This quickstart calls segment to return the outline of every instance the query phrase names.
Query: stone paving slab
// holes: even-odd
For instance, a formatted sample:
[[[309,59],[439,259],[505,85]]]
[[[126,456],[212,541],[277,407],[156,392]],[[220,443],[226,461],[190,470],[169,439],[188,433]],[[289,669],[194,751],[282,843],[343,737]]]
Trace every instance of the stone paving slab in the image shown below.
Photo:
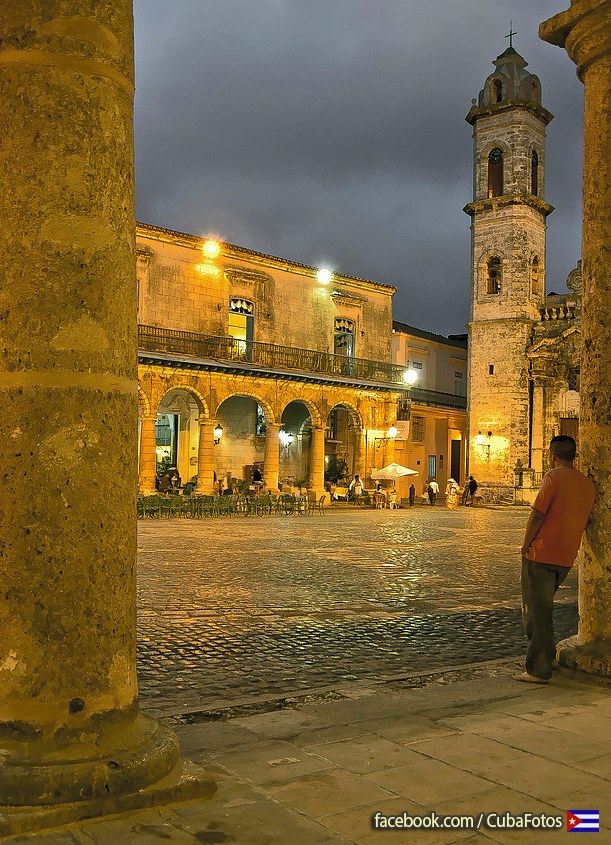
[[[350,699],[305,704],[223,721],[186,724],[173,720],[184,752],[208,768],[219,781],[219,793],[208,803],[193,802],[113,819],[93,821],[54,833],[16,837],[11,841],[36,845],[151,845],[155,843],[235,843],[241,845],[379,845],[519,843],[564,843],[566,809],[591,808],[601,811],[601,836],[595,841],[611,841],[611,792],[608,744],[611,740],[608,688],[592,687],[556,676],[548,687],[533,688],[515,683],[508,675],[514,667],[505,665],[505,674],[490,669],[488,676],[443,685],[434,674],[417,689],[389,692],[362,687],[362,699],[355,688]],[[480,813],[548,814],[563,817],[562,831],[491,829],[374,831],[370,821],[375,812],[404,813],[412,815],[434,812],[479,817]],[[571,749],[582,758],[573,764]],[[580,754],[574,742],[584,741]]]

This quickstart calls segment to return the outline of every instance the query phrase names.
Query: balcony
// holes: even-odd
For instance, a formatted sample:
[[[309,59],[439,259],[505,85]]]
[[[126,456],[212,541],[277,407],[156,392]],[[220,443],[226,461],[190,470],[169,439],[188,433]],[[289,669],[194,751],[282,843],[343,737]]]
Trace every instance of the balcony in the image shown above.
[[[138,326],[139,360],[146,363],[156,363],[155,358],[147,356],[146,352],[171,354],[174,358],[186,355],[185,366],[189,368],[212,369],[213,362],[219,362],[226,370],[228,364],[232,364],[243,372],[266,376],[281,374],[302,378],[307,374],[333,383],[338,382],[359,386],[380,387],[395,391],[407,391],[407,386],[403,378],[405,368],[391,363],[349,357],[313,350],[290,347],[252,341],[241,341],[228,336],[213,336],[143,325]],[[466,409],[466,398],[410,387],[408,396],[416,402],[460,409]]]

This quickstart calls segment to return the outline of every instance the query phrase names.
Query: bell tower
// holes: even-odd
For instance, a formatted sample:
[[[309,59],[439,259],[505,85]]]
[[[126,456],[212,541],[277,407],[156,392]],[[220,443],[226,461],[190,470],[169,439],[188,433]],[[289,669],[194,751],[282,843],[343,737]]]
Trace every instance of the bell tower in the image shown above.
[[[526,70],[527,63],[511,45],[493,63],[495,68],[465,118],[473,127],[474,150],[473,199],[463,210],[471,216],[471,299],[469,331],[469,470],[479,482],[500,487],[512,486],[517,462],[528,464],[531,406],[526,352],[545,291],[545,255],[546,217],[554,210],[544,199],[545,151],[546,126],[554,116],[541,105],[540,79]]]

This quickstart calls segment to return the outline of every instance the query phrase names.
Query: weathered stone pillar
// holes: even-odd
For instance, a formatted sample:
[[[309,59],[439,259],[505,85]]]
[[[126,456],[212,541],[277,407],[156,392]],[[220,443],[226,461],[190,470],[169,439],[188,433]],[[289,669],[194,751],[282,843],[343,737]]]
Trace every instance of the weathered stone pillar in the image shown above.
[[[0,123],[2,130],[0,180],[0,388],[3,394],[0,421],[0,460],[4,481],[0,509],[0,834],[155,802],[151,786],[175,770],[179,757],[176,737],[139,711],[136,675],[136,526],[137,456],[136,305],[132,139],[133,45],[131,0],[85,3],[79,0],[5,0],[0,6]]]
[[[214,486],[214,422],[205,418],[199,418],[199,425],[198,458],[198,470],[197,493],[208,495],[212,494]]]
[[[319,493],[324,492],[324,468],[325,446],[325,427],[312,425],[312,429],[310,459],[310,466],[309,489]]]
[[[139,492],[145,495],[150,495],[155,493],[156,488],[155,484],[156,478],[156,416],[143,416],[141,419],[141,431],[139,464]]]
[[[280,424],[274,423],[267,423],[266,428],[266,434],[264,460],[264,481],[266,489],[270,491],[277,491],[279,482],[279,438]]]
[[[365,455],[365,443],[366,429],[362,428],[356,428],[354,432],[355,443],[354,462],[354,473],[357,474],[365,481],[367,471]]]
[[[543,23],[540,28],[540,37],[550,43],[565,47],[585,87],[582,266],[583,282],[580,432],[580,447],[583,469],[596,484],[597,495],[592,522],[587,529],[579,574],[579,606],[580,618],[578,635],[559,644],[558,655],[561,665],[590,674],[609,677],[611,673],[611,290],[611,276],[607,246],[610,182],[610,163],[611,135],[609,125],[609,86],[611,78],[611,2],[607,0],[573,0],[571,8]]]
[[[545,423],[544,416],[544,387],[542,382],[535,382],[533,391],[532,424],[531,468],[536,472],[540,474],[543,470],[543,454],[546,447],[544,440]]]

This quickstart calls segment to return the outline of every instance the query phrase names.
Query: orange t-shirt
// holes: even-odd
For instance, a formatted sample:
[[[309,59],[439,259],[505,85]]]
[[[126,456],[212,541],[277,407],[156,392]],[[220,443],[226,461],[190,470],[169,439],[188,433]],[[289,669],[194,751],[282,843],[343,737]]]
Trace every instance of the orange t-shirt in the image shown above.
[[[594,502],[596,493],[594,484],[581,472],[571,467],[560,466],[548,471],[544,477],[533,508],[547,517],[526,554],[527,559],[538,562],[570,567],[574,562],[580,547],[581,539],[590,515]]]

